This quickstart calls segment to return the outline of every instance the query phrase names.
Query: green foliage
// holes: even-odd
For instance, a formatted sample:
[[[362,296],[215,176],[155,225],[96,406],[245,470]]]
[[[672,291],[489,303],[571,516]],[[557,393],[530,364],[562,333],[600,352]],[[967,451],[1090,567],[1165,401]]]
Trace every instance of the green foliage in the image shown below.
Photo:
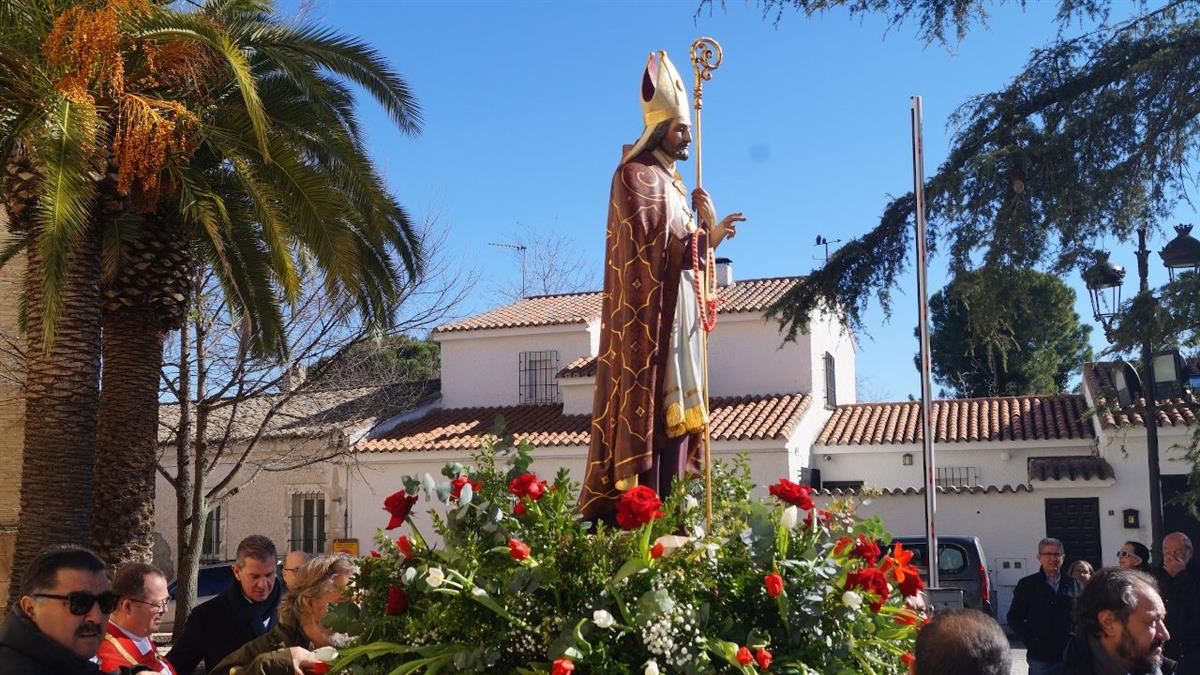
[[[962,273],[930,299],[930,341],[933,375],[938,382],[952,391],[954,396],[967,397],[1058,393],[1066,390],[1070,378],[1092,355],[1088,339],[1092,327],[1082,324],[1074,308],[1075,292],[1056,276],[1036,271],[996,267],[987,267]],[[914,360],[919,367],[919,354]]]
[[[335,357],[320,359],[313,364],[311,371],[315,378],[333,383],[340,387],[364,386],[390,382],[415,382],[437,379],[440,374],[440,344],[430,338],[422,339],[402,334],[361,342]]]
[[[955,134],[949,156],[925,185],[931,249],[945,248],[954,274],[982,265],[1048,269],[1059,275],[1076,273],[1093,260],[1094,249],[1103,243],[1128,242],[1139,224],[1162,222],[1186,196],[1193,180],[1190,168],[1200,152],[1200,100],[1192,94],[1200,84],[1200,7],[1193,3],[1171,2],[1150,6],[1130,20],[1073,37],[1062,37],[1033,53],[1023,70],[1003,89],[967,100],[952,119]],[[846,244],[771,310],[793,339],[816,309],[831,308],[858,331],[864,330],[863,313],[874,296],[888,313],[892,291],[913,248],[913,197],[910,192],[887,205],[877,227]],[[1088,14],[1107,9],[1107,1],[1063,3]],[[865,3],[877,9],[914,7],[912,2]]]
[[[911,649],[915,616],[893,592],[878,612],[842,601],[848,572],[870,566],[837,540],[862,534],[870,541],[887,539],[879,520],[858,521],[850,503],[837,503],[832,514],[812,512],[814,522],[803,523],[803,510],[752,500],[746,460],[716,465],[714,472],[714,519],[712,533],[703,532],[702,481],[682,479],[660,507],[663,516],[631,531],[581,521],[574,512],[578,486],[560,469],[540,499],[516,498],[509,483],[529,471],[532,448],[504,433],[501,422],[496,441],[481,449],[472,468],[449,463],[441,474],[460,485],[468,479],[476,485],[452,497],[451,483],[440,483],[431,476],[404,478],[405,491],[445,505],[431,513],[442,546],[431,546],[414,527],[402,545],[382,530],[376,536],[376,551],[362,559],[350,593],[361,600],[362,612],[344,608],[328,619],[355,638],[333,669],[357,673],[450,672],[549,673],[554,659],[571,659],[578,673],[641,673],[650,660],[664,673],[760,673],[736,660],[739,647],[773,653],[772,673],[848,672],[903,673],[902,654]],[[777,598],[768,595],[763,578],[774,571],[782,576],[784,590]],[[388,615],[389,596],[403,591],[407,607]],[[530,547],[527,559],[511,554],[513,541]]]

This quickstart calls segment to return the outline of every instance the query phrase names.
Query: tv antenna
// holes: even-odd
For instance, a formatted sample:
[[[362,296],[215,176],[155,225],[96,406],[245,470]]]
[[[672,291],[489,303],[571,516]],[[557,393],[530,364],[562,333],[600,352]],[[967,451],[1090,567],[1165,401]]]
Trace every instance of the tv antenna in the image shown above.
[[[526,275],[527,253],[527,246],[521,244],[489,242],[489,245],[514,250],[520,252],[522,261],[521,266],[521,296],[523,300],[526,296]]]
[[[821,235],[817,235],[814,246],[824,246],[824,260],[827,265],[829,259],[829,245],[834,244],[841,243],[841,239],[830,240]]]

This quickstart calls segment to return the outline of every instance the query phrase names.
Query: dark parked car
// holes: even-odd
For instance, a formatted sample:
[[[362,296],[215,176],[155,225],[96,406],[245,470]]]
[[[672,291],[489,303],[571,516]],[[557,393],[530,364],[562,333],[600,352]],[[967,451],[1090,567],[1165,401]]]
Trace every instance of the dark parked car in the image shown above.
[[[222,563],[210,564],[201,566],[198,572],[197,597],[195,606],[225,591],[235,581],[231,567],[232,561]],[[172,632],[174,628],[175,602],[178,580],[173,580],[167,585],[170,599],[166,615],[159,630],[165,633]]]
[[[938,537],[938,560],[939,582],[942,587],[958,588],[963,590],[965,606],[981,610],[992,616],[996,615],[992,600],[994,595],[983,549],[977,537],[944,535]],[[896,537],[892,541],[900,541],[905,549],[913,552],[912,564],[920,570],[922,579],[928,583],[928,544],[924,535]]]

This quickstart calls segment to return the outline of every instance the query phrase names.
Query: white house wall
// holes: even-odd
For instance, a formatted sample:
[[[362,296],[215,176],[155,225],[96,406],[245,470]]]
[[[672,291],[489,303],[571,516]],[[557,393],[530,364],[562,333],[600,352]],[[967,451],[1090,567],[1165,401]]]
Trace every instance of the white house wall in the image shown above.
[[[812,391],[813,373],[809,357],[810,341],[808,334],[799,336],[796,342],[784,343],[776,321],[766,321],[761,313],[720,315],[716,326],[709,339],[710,390],[712,396],[732,396],[804,392]]]
[[[458,333],[433,334],[441,346],[441,377],[442,407],[451,408],[483,406],[519,405],[519,356],[521,352],[557,350],[560,369],[579,357],[592,355],[592,331],[584,324],[567,325],[526,329],[481,330]]]

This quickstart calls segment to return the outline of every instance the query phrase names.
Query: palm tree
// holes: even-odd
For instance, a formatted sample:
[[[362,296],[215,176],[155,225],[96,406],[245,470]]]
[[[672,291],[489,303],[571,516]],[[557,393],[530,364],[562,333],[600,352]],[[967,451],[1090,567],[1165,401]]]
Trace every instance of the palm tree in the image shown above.
[[[344,73],[383,100],[402,129],[416,130],[419,117],[404,86],[372,52],[354,41],[312,29],[281,28],[270,21],[269,6],[245,2],[212,3],[205,17],[132,0],[52,5],[38,0],[0,0],[0,157],[5,157],[5,195],[14,230],[22,236],[0,261],[25,250],[28,259],[25,311],[29,342],[25,466],[15,568],[18,571],[45,544],[84,540],[88,531],[99,370],[101,250],[105,264],[106,324],[112,347],[106,355],[104,476],[119,476],[119,487],[100,486],[98,492],[137,495],[135,504],[100,502],[107,521],[114,514],[135,514],[125,521],[148,528],[146,504],[152,502],[157,372],[161,361],[162,335],[175,319],[160,299],[186,294],[186,276],[164,280],[149,252],[130,264],[129,247],[156,252],[177,264],[193,253],[212,260],[233,303],[251,320],[254,349],[260,353],[285,353],[278,343],[278,298],[296,294],[295,255],[303,254],[329,273],[324,278],[330,294],[346,294],[377,321],[397,295],[398,277],[388,250],[398,252],[410,275],[419,272],[419,245],[401,210],[366,164],[345,89],[318,69]],[[336,141],[348,131],[357,153],[345,156],[340,184],[327,185],[318,171],[323,149],[294,142],[308,128],[301,124],[293,134],[276,125],[269,136],[258,81],[273,73],[261,63],[273,56],[275,69],[304,93],[330,94],[322,109],[342,119],[342,134],[327,134]],[[108,548],[112,562],[128,556],[121,544],[129,532],[111,534],[99,527],[97,542]],[[149,489],[138,495],[131,473],[148,480]],[[296,208],[295,217],[282,218],[283,205]],[[321,135],[305,136],[304,141],[320,146]]]

